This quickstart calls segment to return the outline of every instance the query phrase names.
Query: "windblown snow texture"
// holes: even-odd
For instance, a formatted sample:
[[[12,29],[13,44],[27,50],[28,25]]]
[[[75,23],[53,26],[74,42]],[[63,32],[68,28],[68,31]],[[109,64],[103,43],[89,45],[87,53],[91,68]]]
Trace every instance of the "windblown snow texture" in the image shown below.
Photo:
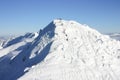
[[[46,27],[38,33],[38,34],[35,38],[22,36],[24,37],[19,37],[8,42],[7,43],[7,44],[11,44],[4,47],[4,48],[0,50],[0,80],[17,80],[15,79],[22,80],[120,80],[120,42],[110,38],[109,36],[103,35],[98,32],[95,30],[90,28],[89,26],[80,24],[74,21],[70,21],[60,20],[59,19],[53,21]]]

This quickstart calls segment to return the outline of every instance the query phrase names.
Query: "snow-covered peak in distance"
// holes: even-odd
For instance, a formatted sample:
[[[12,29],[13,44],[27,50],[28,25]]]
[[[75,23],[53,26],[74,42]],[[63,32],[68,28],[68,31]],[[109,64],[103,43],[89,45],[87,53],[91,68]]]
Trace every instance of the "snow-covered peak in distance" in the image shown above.
[[[120,33],[112,33],[108,34],[111,38],[118,40],[120,40]]]
[[[2,45],[4,41],[3,39],[0,39],[0,49],[2,49]]]
[[[15,45],[13,45],[9,46],[1,51],[0,49],[0,53],[4,53],[6,49],[8,54],[1,57],[0,60],[0,78],[1,80],[5,80],[9,79],[13,80],[17,79],[22,80],[119,80],[120,78],[120,61],[119,63],[120,57],[120,42],[110,38],[111,37],[102,34],[86,25],[83,25],[75,21],[68,21],[59,19],[55,19],[57,20],[54,20],[47,26],[42,30],[41,29],[38,35],[32,42],[28,43],[26,43],[22,42]],[[12,46],[13,49],[14,47],[14,50],[10,50]],[[18,47],[15,49],[16,45]]]
[[[11,52],[11,53],[15,52],[18,48],[20,48],[22,52],[22,49],[26,47],[25,45],[29,46],[26,44],[30,44],[38,35],[38,32],[34,32],[36,33],[27,33],[24,35],[19,36],[15,37],[11,37],[3,41],[2,40],[0,44],[1,48],[0,53],[0,57],[1,57]],[[14,54],[13,56],[15,56]]]
[[[4,48],[3,47],[3,43],[4,45],[5,41],[8,41],[6,40],[10,37],[6,36],[2,37],[4,36],[0,36],[0,49]]]
[[[30,42],[34,40],[38,35],[38,33],[36,32],[34,33],[26,33],[25,35],[14,37],[9,38],[6,42],[4,42],[3,46],[4,48],[10,46],[10,45],[14,45],[15,44],[23,41],[26,42]]]

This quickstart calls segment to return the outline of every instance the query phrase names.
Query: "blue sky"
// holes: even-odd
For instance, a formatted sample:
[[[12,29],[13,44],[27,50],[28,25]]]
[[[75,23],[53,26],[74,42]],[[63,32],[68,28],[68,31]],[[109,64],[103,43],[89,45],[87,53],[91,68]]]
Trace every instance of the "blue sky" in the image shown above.
[[[102,33],[116,32],[120,32],[120,0],[0,0],[0,35],[15,35],[22,34],[28,32],[35,32],[39,31],[39,29],[43,28],[53,20],[53,19],[60,18],[67,20],[73,20],[77,21],[82,24],[86,24],[90,26],[91,27],[96,29]]]

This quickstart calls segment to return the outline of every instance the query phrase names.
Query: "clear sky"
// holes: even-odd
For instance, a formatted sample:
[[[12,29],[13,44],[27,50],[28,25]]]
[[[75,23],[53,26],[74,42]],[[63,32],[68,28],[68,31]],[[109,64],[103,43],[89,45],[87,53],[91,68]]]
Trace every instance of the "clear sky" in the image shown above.
[[[67,20],[73,20],[77,21],[82,24],[86,24],[90,26],[91,27],[96,29],[102,33],[115,32],[120,32],[120,0],[0,0],[0,35],[8,35],[15,34],[15,35],[28,32],[35,32],[39,31],[39,29],[43,28],[50,22],[54,19],[59,18],[61,18]]]

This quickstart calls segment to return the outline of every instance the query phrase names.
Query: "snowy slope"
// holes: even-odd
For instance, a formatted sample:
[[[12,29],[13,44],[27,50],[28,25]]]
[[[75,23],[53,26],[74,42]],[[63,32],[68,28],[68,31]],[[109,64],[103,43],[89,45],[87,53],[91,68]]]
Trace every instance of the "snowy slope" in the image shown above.
[[[27,44],[32,42],[38,35],[38,33],[27,33],[23,36],[16,37],[12,37],[2,43],[2,48],[4,48],[0,50],[0,57],[1,57],[9,53],[14,53],[14,51],[17,52],[15,51],[19,48],[21,48],[21,50],[25,47],[27,47],[24,45],[28,45]],[[19,52],[19,51],[18,50],[18,52]],[[16,54],[17,53],[15,53],[15,54]],[[14,54],[14,56],[15,56],[15,55]]]
[[[47,27],[40,31],[37,37],[31,42],[27,44],[22,43],[18,43],[14,45],[18,47],[17,48],[9,52],[9,50],[8,49],[8,54],[3,57],[0,58],[0,80],[17,80],[15,79],[22,80],[120,80],[120,42],[110,38],[109,36],[103,35],[98,32],[95,30],[90,28],[86,25],[83,25],[78,23],[74,21],[57,20],[53,20]],[[12,46],[14,47],[13,45],[10,46],[6,48],[9,48]]]
[[[26,33],[25,35],[16,37],[12,37],[9,39],[7,39],[9,40],[5,42],[3,46],[4,48],[12,45],[23,41],[26,42],[30,42],[34,40],[38,35],[38,33]]]
[[[114,40],[109,38],[108,36],[105,36],[94,30],[85,25],[82,25],[78,23],[73,21],[56,20],[50,25],[46,27],[52,30],[48,31],[47,32],[47,33],[42,36],[42,40],[33,50],[31,54],[32,58],[34,58],[33,56],[36,51],[38,55],[35,56],[35,57],[39,55],[40,54],[44,54],[44,52],[42,53],[41,49],[39,44],[43,44],[42,43],[45,45],[52,42],[51,46],[47,45],[50,49],[49,50],[47,53],[47,55],[43,61],[35,66],[29,69],[29,68],[26,69],[30,70],[24,76],[19,79],[22,80],[42,80],[88,80],[119,80],[119,73],[120,69],[119,66],[120,46],[120,42]],[[51,33],[52,35],[54,30],[54,36],[51,37]],[[47,35],[50,38],[43,37]],[[46,47],[42,49],[42,50],[46,48]]]

